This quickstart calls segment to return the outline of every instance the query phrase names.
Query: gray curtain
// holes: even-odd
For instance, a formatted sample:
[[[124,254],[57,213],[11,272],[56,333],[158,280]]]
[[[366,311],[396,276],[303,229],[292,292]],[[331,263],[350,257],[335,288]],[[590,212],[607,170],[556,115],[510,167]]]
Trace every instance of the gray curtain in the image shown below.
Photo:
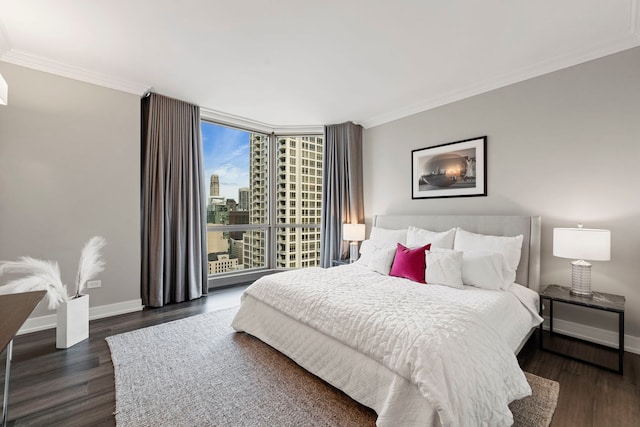
[[[333,259],[344,258],[348,257],[349,243],[342,240],[342,223],[364,223],[363,183],[362,170],[362,127],[350,122],[341,124],[325,126],[324,163],[323,181],[324,186],[321,227],[321,255],[320,262],[322,267],[330,267]]]
[[[204,202],[204,190],[199,106],[152,93],[142,99],[141,202],[141,227],[142,231],[141,260],[141,297],[144,305],[158,307],[171,303],[195,299],[207,293],[206,209]]]

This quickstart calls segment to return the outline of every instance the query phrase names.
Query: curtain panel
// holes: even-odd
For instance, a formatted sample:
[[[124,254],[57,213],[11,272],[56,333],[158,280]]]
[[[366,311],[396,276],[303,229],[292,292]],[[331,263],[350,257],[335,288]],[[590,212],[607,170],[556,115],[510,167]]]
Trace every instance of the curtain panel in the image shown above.
[[[341,124],[325,126],[324,163],[323,181],[324,186],[321,227],[321,254],[320,263],[322,267],[330,267],[333,259],[346,258],[349,252],[349,242],[342,241],[342,223],[364,223],[363,180],[362,141],[362,127],[351,122]]]
[[[204,202],[205,196],[200,125],[200,110],[198,106],[153,93],[141,100],[142,120],[141,175],[141,297],[144,305],[156,307],[198,298],[207,293],[206,208]]]

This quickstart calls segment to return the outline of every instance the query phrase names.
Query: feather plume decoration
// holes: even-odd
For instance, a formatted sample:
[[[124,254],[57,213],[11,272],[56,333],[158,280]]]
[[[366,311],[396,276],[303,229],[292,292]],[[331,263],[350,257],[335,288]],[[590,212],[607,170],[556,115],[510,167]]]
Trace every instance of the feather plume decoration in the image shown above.
[[[69,299],[67,288],[62,282],[58,262],[41,260],[30,257],[22,257],[15,261],[0,261],[0,275],[5,273],[14,274],[21,274],[26,276],[11,281],[4,285],[0,285],[0,294],[16,293],[43,290],[47,291],[48,308],[52,310],[56,309],[60,303]],[[85,245],[81,254],[78,271],[75,298],[79,297],[87,282],[103,271],[105,263],[100,257],[100,251],[106,245],[106,240],[99,236],[94,236]]]
[[[104,270],[105,263],[101,258],[101,250],[106,244],[106,240],[100,236],[94,236],[87,242],[82,250],[77,275],[76,292],[74,298],[78,298],[83,290],[84,290],[87,282],[95,277],[99,273]]]
[[[0,261],[0,275],[4,273],[27,274],[29,276],[14,280],[0,287],[0,294],[34,291],[37,290],[43,290],[47,291],[48,308],[53,310],[57,308],[60,303],[68,299],[66,286],[62,282],[59,269],[57,262],[45,261],[28,257],[22,257],[17,261]]]

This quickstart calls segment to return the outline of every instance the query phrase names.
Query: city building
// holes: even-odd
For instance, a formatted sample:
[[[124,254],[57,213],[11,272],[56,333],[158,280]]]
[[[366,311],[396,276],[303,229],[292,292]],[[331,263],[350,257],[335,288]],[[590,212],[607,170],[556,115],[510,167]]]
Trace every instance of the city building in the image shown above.
[[[249,212],[242,210],[234,210],[228,212],[228,225],[234,225],[249,224]],[[245,231],[230,231],[229,234],[230,238],[233,239],[242,241],[242,237]]]
[[[209,203],[207,207],[207,224],[229,224],[229,211],[227,205],[224,201],[222,202],[218,202],[214,200]]]
[[[238,266],[238,259],[231,256],[227,253],[208,253],[208,271],[209,275],[221,273],[236,270]]]
[[[276,165],[277,174],[276,191],[276,268],[293,268],[318,266],[320,257],[320,233],[322,194],[323,136],[288,136],[277,138]],[[257,224],[266,217],[267,204],[264,200],[268,190],[268,181],[260,178],[266,162],[268,150],[266,146],[266,138],[262,135],[252,134],[250,148],[250,175],[252,179],[250,188],[251,202],[249,209],[250,223]],[[247,268],[265,265],[264,254],[265,250],[264,231],[252,231],[245,234],[244,264]]]
[[[211,231],[207,230],[207,250],[208,254],[223,253],[228,253],[229,249],[229,244],[228,240],[225,236],[225,233],[221,231]]]
[[[230,238],[230,252],[231,258],[236,258],[237,262],[238,268],[242,268],[244,263],[244,245],[242,237],[243,232],[240,232],[240,239]]]
[[[248,187],[242,187],[238,189],[238,209],[244,211],[248,211],[249,209],[250,192],[250,188]]]
[[[218,196],[220,195],[219,176],[215,174],[212,174],[210,178],[210,196]]]
[[[249,212],[249,224],[266,224],[268,216],[268,182],[269,136],[262,134],[251,133],[250,138],[249,173],[250,179]],[[264,267],[266,265],[265,234],[263,230],[252,230],[245,233],[243,238],[244,242],[243,248],[244,252],[243,263],[246,268]]]

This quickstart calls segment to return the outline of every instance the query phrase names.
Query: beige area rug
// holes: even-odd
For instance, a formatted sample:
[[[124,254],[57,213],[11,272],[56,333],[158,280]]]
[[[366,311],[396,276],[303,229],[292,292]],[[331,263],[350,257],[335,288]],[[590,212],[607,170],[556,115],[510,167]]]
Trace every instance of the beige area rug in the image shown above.
[[[547,379],[525,372],[525,375],[532,389],[532,395],[523,399],[513,402],[509,405],[514,417],[514,426],[523,427],[548,427],[551,423],[553,415],[557,406],[559,394],[559,384],[558,382]]]
[[[260,341],[246,334],[234,332],[229,325],[237,309],[229,309],[196,316],[107,338],[114,364],[116,396],[116,421],[119,426],[359,426],[375,426],[376,412],[357,403],[341,392],[301,368],[288,358]],[[558,383],[526,373],[533,390],[533,396],[510,404],[517,426],[548,426],[556,408],[559,388]]]

